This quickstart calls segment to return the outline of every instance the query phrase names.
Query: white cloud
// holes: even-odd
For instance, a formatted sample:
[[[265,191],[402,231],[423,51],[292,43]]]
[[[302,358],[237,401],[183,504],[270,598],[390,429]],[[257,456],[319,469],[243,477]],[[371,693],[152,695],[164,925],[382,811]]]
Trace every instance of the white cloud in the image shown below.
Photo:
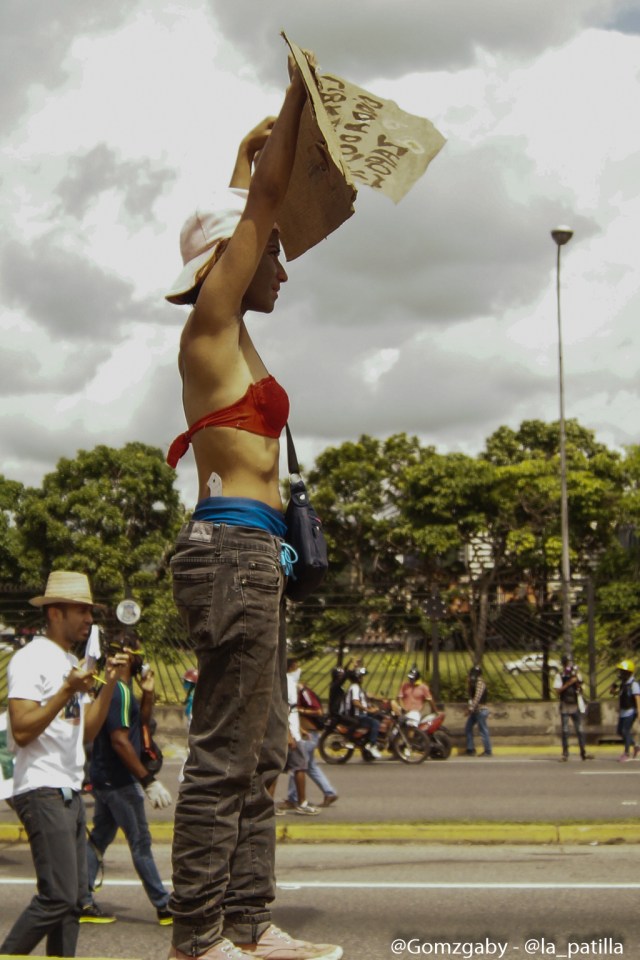
[[[0,241],[1,330],[10,332],[0,364],[0,436],[5,474],[32,482],[80,447],[140,440],[165,449],[183,425],[175,352],[185,312],[164,303],[161,293],[179,271],[178,232],[195,201],[228,180],[238,139],[263,116],[277,111],[286,77],[286,50],[278,32],[283,26],[295,41],[315,48],[322,66],[431,119],[449,140],[425,176],[398,207],[361,187],[354,217],[323,243],[293,263],[275,315],[248,319],[260,352],[292,396],[292,421],[300,458],[308,464],[324,445],[360,435],[407,431],[443,448],[477,451],[495,428],[531,417],[555,420],[558,408],[554,225],[568,220],[576,234],[562,254],[562,295],[567,411],[611,444],[638,442],[640,399],[638,371],[640,283],[636,251],[640,211],[637,195],[640,36],[633,32],[634,4],[606,0],[547,0],[524,8],[510,0],[408,0],[392,6],[369,0],[355,8],[336,1],[268,4],[162,0],[151,6],[67,3],[66,29],[54,21],[50,50],[41,29],[15,1],[3,6],[4,32],[32,54],[16,66],[14,91],[4,90],[4,110],[12,116],[0,158],[4,234]],[[188,502],[196,490],[190,454],[178,467],[178,484]]]

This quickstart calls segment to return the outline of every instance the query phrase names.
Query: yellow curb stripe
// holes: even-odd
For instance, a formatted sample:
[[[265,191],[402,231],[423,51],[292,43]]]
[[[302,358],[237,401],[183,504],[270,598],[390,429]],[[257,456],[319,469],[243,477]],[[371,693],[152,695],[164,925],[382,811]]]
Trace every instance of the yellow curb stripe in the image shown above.
[[[412,843],[533,845],[538,844],[640,844],[640,822],[636,820],[577,822],[503,822],[481,821],[399,822],[372,822],[368,823],[320,822],[315,819],[297,823],[292,815],[286,823],[276,822],[276,834],[278,843]],[[0,843],[27,843],[25,831],[20,824],[0,824]],[[156,821],[149,824],[154,842],[172,843],[174,823]],[[114,842],[125,843],[124,835],[119,831]]]
[[[327,843],[353,842],[378,843],[409,842],[413,843],[534,845],[539,844],[591,844],[640,843],[640,823],[632,821],[579,823],[532,823],[474,822],[465,821],[430,823],[374,823],[342,824],[310,823],[298,824],[290,822],[277,826],[277,838],[280,843],[322,842]]]
[[[592,823],[582,824],[558,824],[559,843],[566,844],[603,843],[610,844],[622,843],[633,844],[640,843],[640,822],[635,821],[631,822],[612,822],[605,824]]]
[[[403,842],[422,843],[476,843],[481,844],[558,843],[557,828],[552,824],[460,823],[456,822],[432,823],[391,823],[327,824],[313,822],[301,824],[291,823],[277,827],[277,838],[279,842],[320,842],[329,843],[352,842],[375,843]]]

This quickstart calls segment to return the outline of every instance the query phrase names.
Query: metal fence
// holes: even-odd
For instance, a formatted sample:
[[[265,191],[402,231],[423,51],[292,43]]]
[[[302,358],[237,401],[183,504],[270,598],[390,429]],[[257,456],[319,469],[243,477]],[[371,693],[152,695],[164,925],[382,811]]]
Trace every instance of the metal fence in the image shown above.
[[[304,680],[323,697],[327,695],[332,668],[339,664],[346,666],[357,660],[367,668],[366,687],[373,696],[394,697],[410,668],[416,666],[439,702],[459,702],[466,699],[466,680],[470,667],[480,659],[492,701],[533,701],[554,699],[553,682],[560,667],[562,632],[557,613],[539,614],[528,602],[493,604],[489,612],[489,627],[482,651],[478,650],[469,618],[458,613],[429,621],[427,631],[402,629],[361,633],[362,618],[354,601],[352,621],[343,616],[339,630],[323,647],[306,648],[303,618],[297,612],[294,616],[291,653],[299,656]],[[15,633],[7,632],[0,639],[0,704],[6,703],[7,691],[6,667],[14,651],[42,626],[42,613],[29,606],[26,593],[5,591],[0,598],[0,621],[19,623]],[[149,657],[155,671],[157,700],[166,703],[180,703],[184,697],[183,677],[186,670],[195,665],[195,655],[186,637]],[[590,700],[608,698],[610,685],[616,679],[615,660],[601,651],[594,635],[592,644],[576,658],[584,678],[585,692]],[[633,657],[636,650],[640,653],[639,636],[624,655]],[[115,625],[112,615],[104,624],[106,633]]]

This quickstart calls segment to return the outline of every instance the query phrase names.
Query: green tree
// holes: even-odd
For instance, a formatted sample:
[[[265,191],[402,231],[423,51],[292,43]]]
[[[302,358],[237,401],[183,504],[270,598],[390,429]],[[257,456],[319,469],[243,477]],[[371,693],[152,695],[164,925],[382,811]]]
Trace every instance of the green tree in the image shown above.
[[[517,430],[502,425],[487,439],[482,457],[498,466],[504,466],[531,460],[552,460],[557,458],[559,449],[559,421],[548,423],[538,420],[524,420]],[[565,421],[567,462],[571,461],[575,456],[591,461],[601,454],[610,454],[606,446],[597,442],[593,431],[583,427],[573,418]]]
[[[174,483],[175,473],[166,465],[161,450],[139,443],[129,443],[119,450],[101,445],[90,451],[80,451],[75,459],[61,458],[55,471],[45,476],[41,489],[26,490],[21,500],[16,518],[24,562],[23,579],[30,585],[40,585],[52,569],[80,569],[90,576],[96,597],[113,603],[126,596],[136,597],[151,620],[150,608],[155,602],[164,603],[163,597],[169,589],[167,565],[174,539],[184,514]],[[139,629],[144,633],[144,618]]]
[[[601,657],[610,663],[630,654],[637,655],[640,650],[640,446],[633,445],[626,448],[620,467],[621,481],[619,485],[619,495],[612,507],[608,523],[610,535],[607,543],[602,549],[592,572],[595,585],[595,623],[598,651]],[[585,629],[578,632],[577,641],[586,646]]]
[[[428,567],[449,590],[451,600],[456,594],[462,603],[453,606],[468,613],[472,634],[469,643],[478,662],[482,659],[486,642],[490,601],[495,584],[508,562],[506,546],[508,527],[497,490],[497,471],[492,463],[458,453],[440,454],[429,448],[423,451],[419,462],[407,468],[403,478],[402,512],[407,533],[411,533],[416,550],[424,558]],[[466,616],[460,625],[464,627]]]
[[[498,467],[498,481],[501,487],[500,497],[505,502],[510,501],[512,512],[509,546],[514,553],[524,579],[534,586],[538,604],[543,609],[549,601],[549,585],[551,580],[557,581],[561,554],[560,507],[559,423],[546,424],[540,421],[524,421],[518,432],[503,426],[488,439],[483,457]],[[572,420],[567,423],[567,477],[571,568],[577,579],[590,573],[598,556],[611,540],[616,505],[620,493],[623,474],[619,455],[596,442],[593,433]]]
[[[402,559],[406,545],[399,535],[398,512],[399,481],[407,465],[418,458],[420,447],[416,438],[400,433],[382,441],[363,434],[357,442],[346,442],[337,447],[326,448],[319,456],[307,477],[312,501],[322,520],[330,556],[330,572],[320,594],[303,605],[290,608],[290,633],[303,640],[309,650],[329,641],[346,642],[348,638],[376,630],[388,632],[402,630],[406,604],[402,594]]]
[[[20,551],[20,542],[16,526],[16,518],[24,492],[24,488],[22,484],[16,481],[11,481],[0,475],[0,582],[15,582],[19,579],[21,570]]]

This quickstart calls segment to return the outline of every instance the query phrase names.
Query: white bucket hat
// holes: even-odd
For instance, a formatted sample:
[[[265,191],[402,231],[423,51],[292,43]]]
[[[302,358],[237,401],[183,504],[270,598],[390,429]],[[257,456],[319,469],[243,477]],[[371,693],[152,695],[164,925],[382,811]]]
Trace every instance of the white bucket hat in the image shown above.
[[[48,578],[44,595],[33,598],[29,601],[32,606],[41,607],[49,604],[68,603],[95,605],[93,599],[88,578],[85,574],[68,571],[57,570],[52,572]]]
[[[219,240],[231,237],[244,211],[248,190],[240,188],[229,188],[213,196],[208,208],[199,208],[185,221],[180,234],[180,251],[184,266],[169,292],[164,296],[170,303],[181,304],[189,302],[189,295],[196,285],[196,274],[212,255],[212,249]]]

